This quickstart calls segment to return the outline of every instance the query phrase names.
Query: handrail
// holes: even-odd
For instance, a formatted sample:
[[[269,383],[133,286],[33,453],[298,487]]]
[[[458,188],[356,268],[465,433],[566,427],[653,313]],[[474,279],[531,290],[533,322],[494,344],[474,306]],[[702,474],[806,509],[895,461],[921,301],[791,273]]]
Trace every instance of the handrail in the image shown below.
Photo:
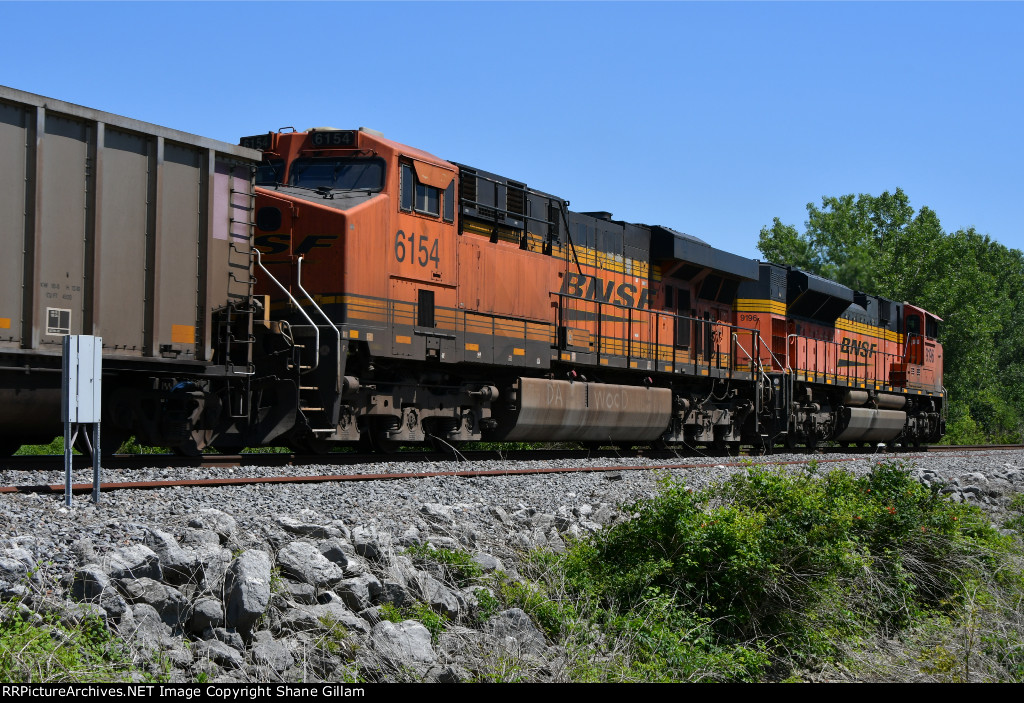
[[[778,365],[780,369],[784,367],[782,363],[775,355],[771,349],[764,340],[762,336],[758,335],[757,337],[761,344],[769,353],[774,362]],[[787,366],[788,364],[788,352],[787,354]]]
[[[295,298],[291,294],[269,271],[262,263],[260,250],[255,247],[251,250],[255,253],[257,264],[288,298],[310,325],[313,329],[315,333],[315,351],[314,362],[310,368],[306,370],[306,373],[313,371],[319,366],[319,327],[315,324]],[[303,373],[300,367],[300,375]]]
[[[771,385],[771,380],[765,373],[761,364],[753,358],[749,351],[738,341],[738,333],[732,333],[733,343],[743,351],[751,361],[752,367],[756,368],[765,381]],[[754,392],[755,408],[755,430],[760,436],[761,412],[760,403],[761,393],[759,387]]]
[[[341,334],[338,328],[323,311],[310,294],[302,287],[302,264],[304,257],[300,255],[298,261],[297,287],[299,288],[313,306],[327,322],[330,327],[334,330],[336,336],[339,367],[340,372],[341,350]],[[341,376],[339,372],[336,376],[336,391],[340,390]],[[318,355],[319,353],[319,334],[318,336]]]

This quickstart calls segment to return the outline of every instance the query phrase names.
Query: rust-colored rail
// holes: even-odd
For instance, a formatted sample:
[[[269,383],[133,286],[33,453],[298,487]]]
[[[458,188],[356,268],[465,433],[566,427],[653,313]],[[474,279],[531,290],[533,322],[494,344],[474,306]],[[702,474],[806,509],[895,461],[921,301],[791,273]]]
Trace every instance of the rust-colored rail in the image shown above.
[[[732,467],[744,465],[742,461],[719,461],[718,464],[700,463],[668,463],[642,466],[548,467],[505,470],[491,469],[471,469],[442,471],[367,473],[215,478],[101,483],[101,491],[128,489],[154,489],[178,487],[207,487],[299,483],[321,483],[351,481],[375,481],[440,477],[474,477],[572,473],[640,471],[706,468],[717,465]],[[316,457],[303,457],[289,454],[271,455],[215,455],[183,460],[186,467],[212,468],[238,466],[255,458],[274,457],[274,465],[301,465],[305,463],[322,463],[351,464],[370,461],[381,462],[381,455],[334,454]],[[973,446],[931,446],[924,449],[928,452],[966,452],[1024,449],[1024,445],[977,445]],[[66,487],[63,483],[0,487],[0,494],[21,493],[41,493],[62,494]],[[552,457],[565,458],[592,457],[615,453],[605,452],[599,454],[571,450],[560,452],[540,452],[515,452],[514,459]],[[813,457],[789,461],[772,461],[770,457],[763,457],[764,462],[776,465],[791,465],[802,464],[813,458],[819,463],[839,463],[859,460],[855,458],[833,458]],[[401,453],[387,458],[405,461],[438,460],[438,454]],[[474,452],[465,454],[477,461],[493,460],[496,452]],[[55,469],[58,457],[22,457],[40,460],[35,468],[41,463]],[[92,483],[72,484],[73,493],[86,493],[92,490]],[[170,455],[140,455],[121,459],[144,460],[156,456],[171,459]],[[884,454],[904,458],[922,457],[922,452],[896,455]],[[648,458],[654,453],[646,452]],[[505,460],[513,458],[506,454]]]
[[[344,465],[368,464],[397,461],[406,462],[424,462],[451,461],[455,459],[451,453],[431,451],[403,451],[390,454],[344,452],[319,455],[306,455],[290,453],[226,454],[210,454],[194,457],[184,457],[168,454],[114,455],[103,459],[103,469],[218,468],[249,466],[278,467],[317,464]],[[696,455],[714,458],[713,452],[697,452],[681,449],[655,450],[648,447],[628,450],[615,450],[547,449],[499,451],[495,450],[471,450],[460,452],[459,457],[468,461],[507,460],[543,460],[550,461],[603,458],[613,459],[646,457],[650,459],[671,460]],[[0,469],[19,470],[63,470],[63,457],[55,455],[9,457],[0,461]],[[1022,450],[1024,445],[929,445],[919,451],[936,452]],[[815,453],[877,454],[877,447],[855,448],[821,447]],[[89,457],[75,455],[74,468],[88,469],[92,466]]]
[[[271,484],[340,482],[345,481],[372,481],[442,477],[475,477],[575,473],[641,471],[707,468],[713,466],[743,466],[743,462],[734,461],[717,464],[663,464],[647,466],[561,467],[551,467],[504,470],[485,469],[395,473],[377,473],[218,478],[213,479],[176,480],[101,483],[101,490],[106,491],[122,489],[156,489],[174,487],[208,487]],[[0,487],[0,493],[47,493],[62,494],[65,489],[64,484],[44,484],[42,485]],[[74,493],[86,493],[92,490],[92,483],[78,483],[71,486]],[[852,458],[818,459],[818,463],[835,463],[856,461]],[[790,465],[807,463],[803,461],[768,462],[774,465]]]

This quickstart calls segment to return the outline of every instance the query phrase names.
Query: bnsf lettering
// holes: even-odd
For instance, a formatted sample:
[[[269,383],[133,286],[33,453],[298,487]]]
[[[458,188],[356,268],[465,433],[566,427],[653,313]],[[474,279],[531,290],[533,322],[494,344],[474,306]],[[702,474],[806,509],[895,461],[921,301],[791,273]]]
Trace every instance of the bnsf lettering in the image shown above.
[[[841,345],[840,353],[866,358],[870,358],[874,356],[877,350],[877,343],[870,343],[866,341],[860,341],[846,337],[843,337]]]
[[[629,283],[620,283],[616,288],[615,281],[606,282],[599,278],[577,273],[570,273],[565,276],[560,293],[569,297],[583,299],[625,307],[635,307],[639,309],[649,308],[651,298],[653,294],[651,288],[642,288],[637,299],[637,286]]]

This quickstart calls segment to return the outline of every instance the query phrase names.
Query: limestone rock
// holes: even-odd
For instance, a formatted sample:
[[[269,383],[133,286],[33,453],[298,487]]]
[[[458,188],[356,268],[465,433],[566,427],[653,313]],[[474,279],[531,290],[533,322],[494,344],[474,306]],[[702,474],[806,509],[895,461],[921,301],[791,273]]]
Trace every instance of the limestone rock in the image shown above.
[[[307,542],[290,542],[278,552],[277,561],[283,572],[302,582],[321,588],[331,588],[345,578],[344,570],[321,554],[315,546]]]
[[[248,632],[265,610],[270,600],[271,561],[268,553],[258,550],[247,550],[232,562],[227,571],[224,584],[225,622],[228,627]]]

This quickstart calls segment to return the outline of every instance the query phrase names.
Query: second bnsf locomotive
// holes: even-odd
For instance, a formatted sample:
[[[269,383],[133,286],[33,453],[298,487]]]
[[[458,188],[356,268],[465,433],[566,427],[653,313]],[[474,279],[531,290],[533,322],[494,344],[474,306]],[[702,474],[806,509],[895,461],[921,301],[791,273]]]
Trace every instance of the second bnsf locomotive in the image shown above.
[[[819,442],[917,444],[939,440],[944,430],[945,399],[937,317],[917,307],[861,292],[793,268],[739,257],[667,227],[616,221],[609,212],[572,212],[567,201],[495,173],[442,159],[385,138],[375,131],[326,129],[271,133],[241,139],[241,144],[265,154],[256,177],[254,291],[268,300],[264,333],[254,352],[256,375],[290,376],[277,401],[294,407],[294,424],[270,438],[250,420],[211,428],[210,441],[225,447],[277,440],[313,452],[343,443],[360,443],[382,450],[404,443],[451,444],[466,440],[571,441],[595,445],[656,444],[734,448],[742,442],[767,451],[778,445],[815,447]]]

